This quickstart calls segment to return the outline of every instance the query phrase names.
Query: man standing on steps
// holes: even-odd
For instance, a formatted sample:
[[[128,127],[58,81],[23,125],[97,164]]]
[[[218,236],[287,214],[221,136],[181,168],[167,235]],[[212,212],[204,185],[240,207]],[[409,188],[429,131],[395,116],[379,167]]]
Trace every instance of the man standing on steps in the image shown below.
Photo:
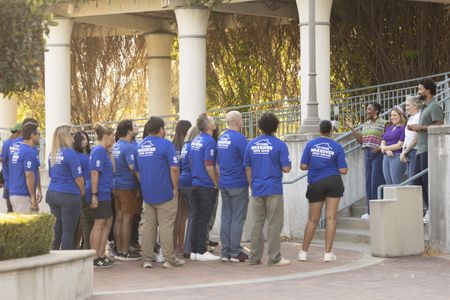
[[[436,101],[434,97],[436,94],[436,85],[434,81],[430,79],[425,79],[420,82],[418,89],[419,98],[423,101],[419,120],[419,124],[410,125],[407,127],[409,130],[417,132],[417,143],[416,145],[417,149],[415,163],[415,175],[428,168],[428,127],[434,125],[442,125],[444,122],[444,114],[441,106]],[[424,206],[426,213],[423,220],[425,224],[429,222],[429,210],[428,187],[428,174],[423,174],[414,184],[422,186]]]
[[[264,241],[263,228],[267,219],[267,233],[269,261],[269,266],[280,266],[290,264],[290,261],[281,257],[280,248],[280,236],[284,220],[284,206],[282,180],[282,173],[289,173],[291,169],[291,162],[287,145],[282,141],[274,136],[280,122],[273,113],[264,113],[258,122],[258,127],[264,133],[253,140],[248,144],[245,152],[244,163],[248,182],[252,191],[252,204],[251,208],[254,216],[254,222],[251,233],[251,248],[250,263],[253,265],[261,264],[261,260],[264,248]]]
[[[244,222],[246,217],[249,198],[248,187],[243,160],[247,144],[247,140],[240,132],[242,125],[242,115],[237,111],[230,111],[226,116],[226,120],[228,128],[218,139],[217,162],[217,166],[219,177],[219,185],[222,197],[221,229],[220,234],[220,239],[222,243],[222,255],[221,260],[224,262],[243,262],[249,257],[244,253],[240,244]]]
[[[216,200],[218,182],[215,167],[216,143],[212,136],[215,126],[211,119],[205,114],[201,114],[198,118],[196,124],[201,133],[191,142],[190,158],[192,179],[192,202],[193,218],[191,231],[192,235],[191,241],[192,251],[190,259],[200,261],[210,261],[219,260],[220,257],[213,255],[207,251],[206,245],[207,229]]]

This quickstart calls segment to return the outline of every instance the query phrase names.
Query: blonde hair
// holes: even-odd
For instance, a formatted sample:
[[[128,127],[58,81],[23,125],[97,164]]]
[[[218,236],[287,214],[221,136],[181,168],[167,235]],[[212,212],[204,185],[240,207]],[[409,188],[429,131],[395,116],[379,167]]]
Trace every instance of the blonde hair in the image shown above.
[[[97,134],[97,138],[100,142],[102,140],[105,135],[112,135],[114,132],[114,130],[110,127],[109,126],[98,123],[94,125],[93,129]]]
[[[407,123],[407,118],[403,111],[403,109],[399,106],[394,106],[396,107],[392,108],[391,112],[395,112],[399,115],[401,120],[401,124],[404,125]]]
[[[411,104],[415,106],[419,109],[420,109],[422,104],[421,103],[420,98],[417,96],[412,96],[410,95],[406,97],[406,102],[410,102]]]
[[[196,136],[200,134],[200,130],[195,126],[192,126],[188,131],[187,133],[184,141],[187,142],[192,141]]]
[[[57,158],[58,154],[62,148],[67,147],[72,148],[73,146],[73,140],[71,136],[71,126],[66,124],[57,127],[54,132],[53,137],[52,146],[50,154],[50,165],[54,164]]]

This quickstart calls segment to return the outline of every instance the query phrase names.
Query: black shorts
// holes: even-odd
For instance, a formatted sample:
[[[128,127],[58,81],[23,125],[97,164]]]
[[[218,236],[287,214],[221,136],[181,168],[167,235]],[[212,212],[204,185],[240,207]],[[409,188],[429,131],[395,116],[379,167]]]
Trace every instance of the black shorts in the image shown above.
[[[344,192],[344,187],[342,179],[340,175],[331,176],[320,180],[319,181],[309,185],[308,186],[306,194],[306,197],[310,203],[319,202],[324,201],[326,197],[331,197],[335,198],[342,197]]]
[[[99,201],[97,207],[93,209],[94,220],[95,219],[108,219],[108,218],[112,217],[112,212],[111,201]]]

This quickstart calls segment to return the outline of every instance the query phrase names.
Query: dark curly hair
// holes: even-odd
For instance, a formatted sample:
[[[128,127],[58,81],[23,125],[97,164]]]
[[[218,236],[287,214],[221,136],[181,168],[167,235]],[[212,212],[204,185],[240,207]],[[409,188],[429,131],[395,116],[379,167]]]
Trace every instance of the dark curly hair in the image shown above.
[[[279,121],[277,117],[272,113],[264,113],[260,118],[258,121],[258,126],[260,130],[264,133],[268,135],[271,135],[276,132],[279,124]]]

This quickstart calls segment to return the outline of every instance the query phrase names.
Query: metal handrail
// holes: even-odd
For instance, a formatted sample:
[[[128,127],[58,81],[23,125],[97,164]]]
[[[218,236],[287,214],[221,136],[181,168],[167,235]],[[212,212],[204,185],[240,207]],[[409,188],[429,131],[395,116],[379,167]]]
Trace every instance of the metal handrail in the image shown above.
[[[382,191],[383,192],[385,187],[389,187],[402,186],[408,185],[424,175],[428,173],[428,168],[427,168],[418,173],[399,184],[388,184],[380,185],[377,189],[377,199],[381,199],[382,195]]]
[[[376,89],[382,87],[393,85],[397,85],[410,82],[416,82],[424,78],[429,78],[445,76],[450,76],[450,72],[445,72],[443,73],[435,74],[427,76],[418,77],[413,79],[409,79],[401,81],[394,82],[388,83],[359,88],[351,89],[343,91],[340,91],[332,92],[331,95],[335,95],[341,93],[347,93],[352,92],[365,90]]]

